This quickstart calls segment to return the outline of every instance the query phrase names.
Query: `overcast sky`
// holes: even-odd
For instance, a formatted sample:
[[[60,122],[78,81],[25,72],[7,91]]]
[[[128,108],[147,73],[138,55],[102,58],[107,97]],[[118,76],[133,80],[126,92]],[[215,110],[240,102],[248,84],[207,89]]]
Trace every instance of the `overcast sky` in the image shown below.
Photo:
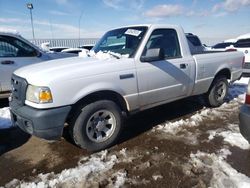
[[[26,6],[26,3],[30,2],[34,5],[33,14],[35,33],[35,38],[78,38],[79,24],[80,20],[81,37],[85,38],[94,37],[100,37],[106,31],[112,28],[126,25],[148,23],[160,23],[177,24],[182,26],[186,32],[191,32],[196,34],[203,38],[215,38],[224,39],[236,37],[242,34],[250,32],[250,0],[170,0],[80,0],[32,0],[28,1],[24,0],[0,0],[0,30],[9,29],[13,29],[19,31],[25,38],[32,38],[32,35],[29,11]]]

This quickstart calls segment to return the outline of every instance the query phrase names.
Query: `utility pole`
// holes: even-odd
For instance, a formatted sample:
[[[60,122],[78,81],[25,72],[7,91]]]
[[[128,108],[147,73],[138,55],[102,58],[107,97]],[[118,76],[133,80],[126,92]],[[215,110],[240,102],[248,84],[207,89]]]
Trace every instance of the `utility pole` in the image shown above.
[[[78,46],[80,47],[81,44],[80,39],[81,36],[80,35],[81,20],[83,14],[83,10],[81,13],[78,21],[80,22],[78,22],[79,26],[78,24],[79,28],[78,38],[79,42],[78,40],[79,44]]]
[[[33,18],[32,13],[33,5],[34,4],[30,3],[25,4],[27,5],[27,7],[30,11],[31,23],[32,27],[33,41],[35,39],[34,30],[33,22]]]

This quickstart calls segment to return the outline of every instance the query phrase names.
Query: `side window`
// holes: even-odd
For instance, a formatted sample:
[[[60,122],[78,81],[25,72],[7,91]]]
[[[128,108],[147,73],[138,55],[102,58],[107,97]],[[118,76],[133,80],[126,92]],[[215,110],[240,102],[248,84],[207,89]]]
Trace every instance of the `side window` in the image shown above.
[[[0,36],[0,57],[29,57],[36,56],[37,54],[36,50],[27,44],[20,40],[13,37],[5,36]]]
[[[153,31],[146,45],[144,50],[143,55],[145,55],[147,50],[150,49],[157,48],[161,48],[163,51],[166,59],[175,58],[180,58],[181,56],[180,48],[177,34],[175,30],[173,29],[158,29]]]
[[[234,46],[240,48],[250,48],[250,39],[240,39],[242,40],[238,40]]]
[[[193,35],[191,36],[186,36],[189,41],[195,46],[202,46],[202,45],[198,37]]]
[[[17,57],[17,53],[18,49],[9,43],[4,40],[3,41],[1,37],[0,40],[0,57]]]

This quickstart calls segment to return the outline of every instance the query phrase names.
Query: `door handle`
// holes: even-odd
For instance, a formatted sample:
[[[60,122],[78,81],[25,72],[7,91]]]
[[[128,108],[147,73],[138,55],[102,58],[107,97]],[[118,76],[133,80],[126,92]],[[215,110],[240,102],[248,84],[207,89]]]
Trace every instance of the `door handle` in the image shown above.
[[[182,69],[186,69],[187,68],[187,64],[180,64],[180,68]]]
[[[1,64],[5,65],[14,64],[16,62],[9,60],[4,60],[6,61],[1,61]]]

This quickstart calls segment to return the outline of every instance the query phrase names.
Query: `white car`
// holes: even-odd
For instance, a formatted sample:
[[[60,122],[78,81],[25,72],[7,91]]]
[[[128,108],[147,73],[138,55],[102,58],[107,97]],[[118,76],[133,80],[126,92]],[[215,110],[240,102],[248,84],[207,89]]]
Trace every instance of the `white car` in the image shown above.
[[[234,48],[238,50],[236,51],[240,51],[244,53],[245,55],[245,62],[243,66],[243,76],[250,76],[250,33],[244,35],[242,35],[237,38],[237,42],[234,44]]]
[[[59,53],[47,53],[27,40],[20,36],[18,32],[10,31],[6,32],[4,31],[0,31],[0,98],[5,98],[9,96],[11,89],[11,76],[14,71],[19,68],[24,66],[49,60],[54,59],[60,58],[71,57],[75,54]]]

